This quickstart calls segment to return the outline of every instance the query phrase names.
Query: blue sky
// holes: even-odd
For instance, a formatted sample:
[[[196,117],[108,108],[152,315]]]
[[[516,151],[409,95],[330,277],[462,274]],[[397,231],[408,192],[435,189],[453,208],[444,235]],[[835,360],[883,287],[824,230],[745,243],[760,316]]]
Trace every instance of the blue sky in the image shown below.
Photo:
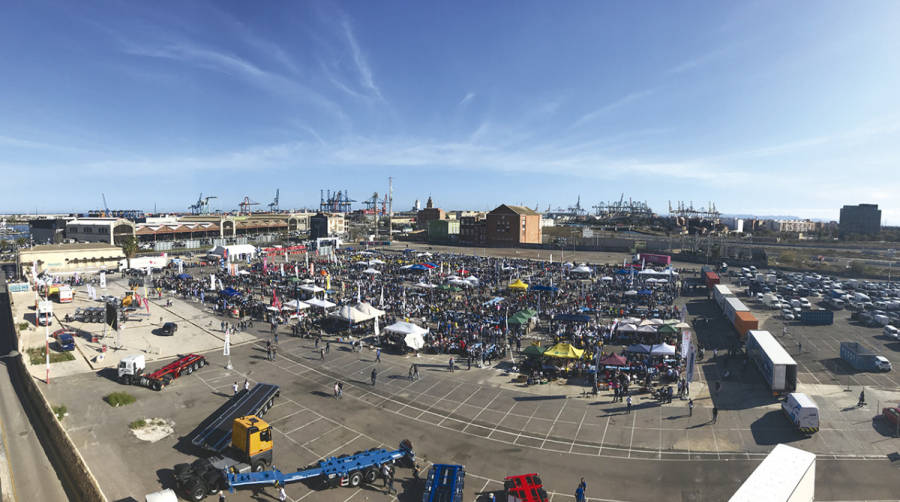
[[[395,210],[431,196],[444,209],[489,209],[503,202],[555,207],[571,205],[580,193],[584,206],[626,195],[665,213],[668,201],[714,202],[722,212],[835,218],[842,203],[880,203],[887,223],[900,224],[900,57],[900,2],[500,2],[26,2],[6,4],[0,20],[0,155],[2,211],[71,211],[100,207],[102,191],[112,207],[184,211],[200,192],[217,195],[212,207],[231,211],[245,195],[265,204],[280,187],[282,207],[316,206],[320,189],[348,189],[357,200],[387,191],[388,176],[394,176]]]

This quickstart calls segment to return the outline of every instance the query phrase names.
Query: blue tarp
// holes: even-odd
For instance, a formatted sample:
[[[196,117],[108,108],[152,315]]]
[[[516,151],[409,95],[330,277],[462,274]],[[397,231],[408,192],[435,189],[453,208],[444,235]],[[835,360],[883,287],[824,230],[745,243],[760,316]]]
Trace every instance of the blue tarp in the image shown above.
[[[530,288],[533,291],[547,291],[556,292],[558,291],[558,287],[553,286],[535,285],[531,285]]]
[[[576,314],[557,314],[552,318],[557,321],[582,322],[590,322],[590,317],[586,315]]]
[[[242,294],[233,288],[230,287],[223,290],[218,293],[222,296],[230,297],[235,296],[239,296]]]
[[[485,306],[489,306],[494,305],[501,302],[505,298],[499,297],[495,297],[482,304]]]
[[[635,345],[628,346],[625,350],[626,352],[637,353],[651,353],[651,346],[643,344],[633,344]]]
[[[415,264],[410,267],[410,270],[418,270],[423,271],[428,270],[428,267],[425,266],[421,264]]]
[[[190,279],[191,277],[190,275],[186,273],[182,273],[182,274],[177,275],[177,278],[182,279]]]
[[[651,295],[653,291],[649,290],[641,290],[637,292],[640,295]]]
[[[622,269],[617,271],[616,270],[616,274],[621,275],[630,274],[631,272],[627,270]]]

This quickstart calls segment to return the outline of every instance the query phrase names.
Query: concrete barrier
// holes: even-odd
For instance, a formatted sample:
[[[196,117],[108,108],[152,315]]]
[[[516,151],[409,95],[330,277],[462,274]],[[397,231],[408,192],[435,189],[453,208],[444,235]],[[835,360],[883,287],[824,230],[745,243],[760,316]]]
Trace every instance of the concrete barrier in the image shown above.
[[[12,382],[23,405],[28,412],[29,418],[49,458],[62,482],[70,500],[89,502],[108,501],[97,481],[71,439],[58,420],[37,384],[26,368],[23,356],[7,359]],[[5,326],[0,326],[0,330],[15,338],[13,346],[19,346],[18,333],[13,321],[11,299],[5,286],[5,279],[0,273],[0,309],[6,309],[8,315],[4,316],[8,321]]]

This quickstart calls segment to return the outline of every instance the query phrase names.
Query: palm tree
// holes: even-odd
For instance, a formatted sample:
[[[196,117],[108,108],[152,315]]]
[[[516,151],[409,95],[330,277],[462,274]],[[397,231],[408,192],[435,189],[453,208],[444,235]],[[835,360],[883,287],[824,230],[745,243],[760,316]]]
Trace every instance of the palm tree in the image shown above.
[[[134,257],[138,250],[138,244],[136,236],[127,236],[122,242],[121,246],[127,260],[127,265],[130,269],[130,259]]]

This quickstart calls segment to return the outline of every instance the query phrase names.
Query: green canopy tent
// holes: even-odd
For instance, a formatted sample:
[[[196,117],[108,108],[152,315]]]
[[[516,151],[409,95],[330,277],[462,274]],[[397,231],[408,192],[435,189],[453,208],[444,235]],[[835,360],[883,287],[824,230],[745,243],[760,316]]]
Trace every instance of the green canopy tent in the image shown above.
[[[546,349],[538,345],[530,345],[524,349],[523,352],[526,356],[531,357],[537,357],[542,356]]]
[[[508,321],[510,325],[521,325],[525,324],[532,318],[537,315],[537,311],[533,309],[526,309],[516,313],[510,317]]]
[[[676,334],[679,332],[678,328],[677,328],[670,324],[665,324],[661,326],[660,326],[657,332],[661,334]]]

